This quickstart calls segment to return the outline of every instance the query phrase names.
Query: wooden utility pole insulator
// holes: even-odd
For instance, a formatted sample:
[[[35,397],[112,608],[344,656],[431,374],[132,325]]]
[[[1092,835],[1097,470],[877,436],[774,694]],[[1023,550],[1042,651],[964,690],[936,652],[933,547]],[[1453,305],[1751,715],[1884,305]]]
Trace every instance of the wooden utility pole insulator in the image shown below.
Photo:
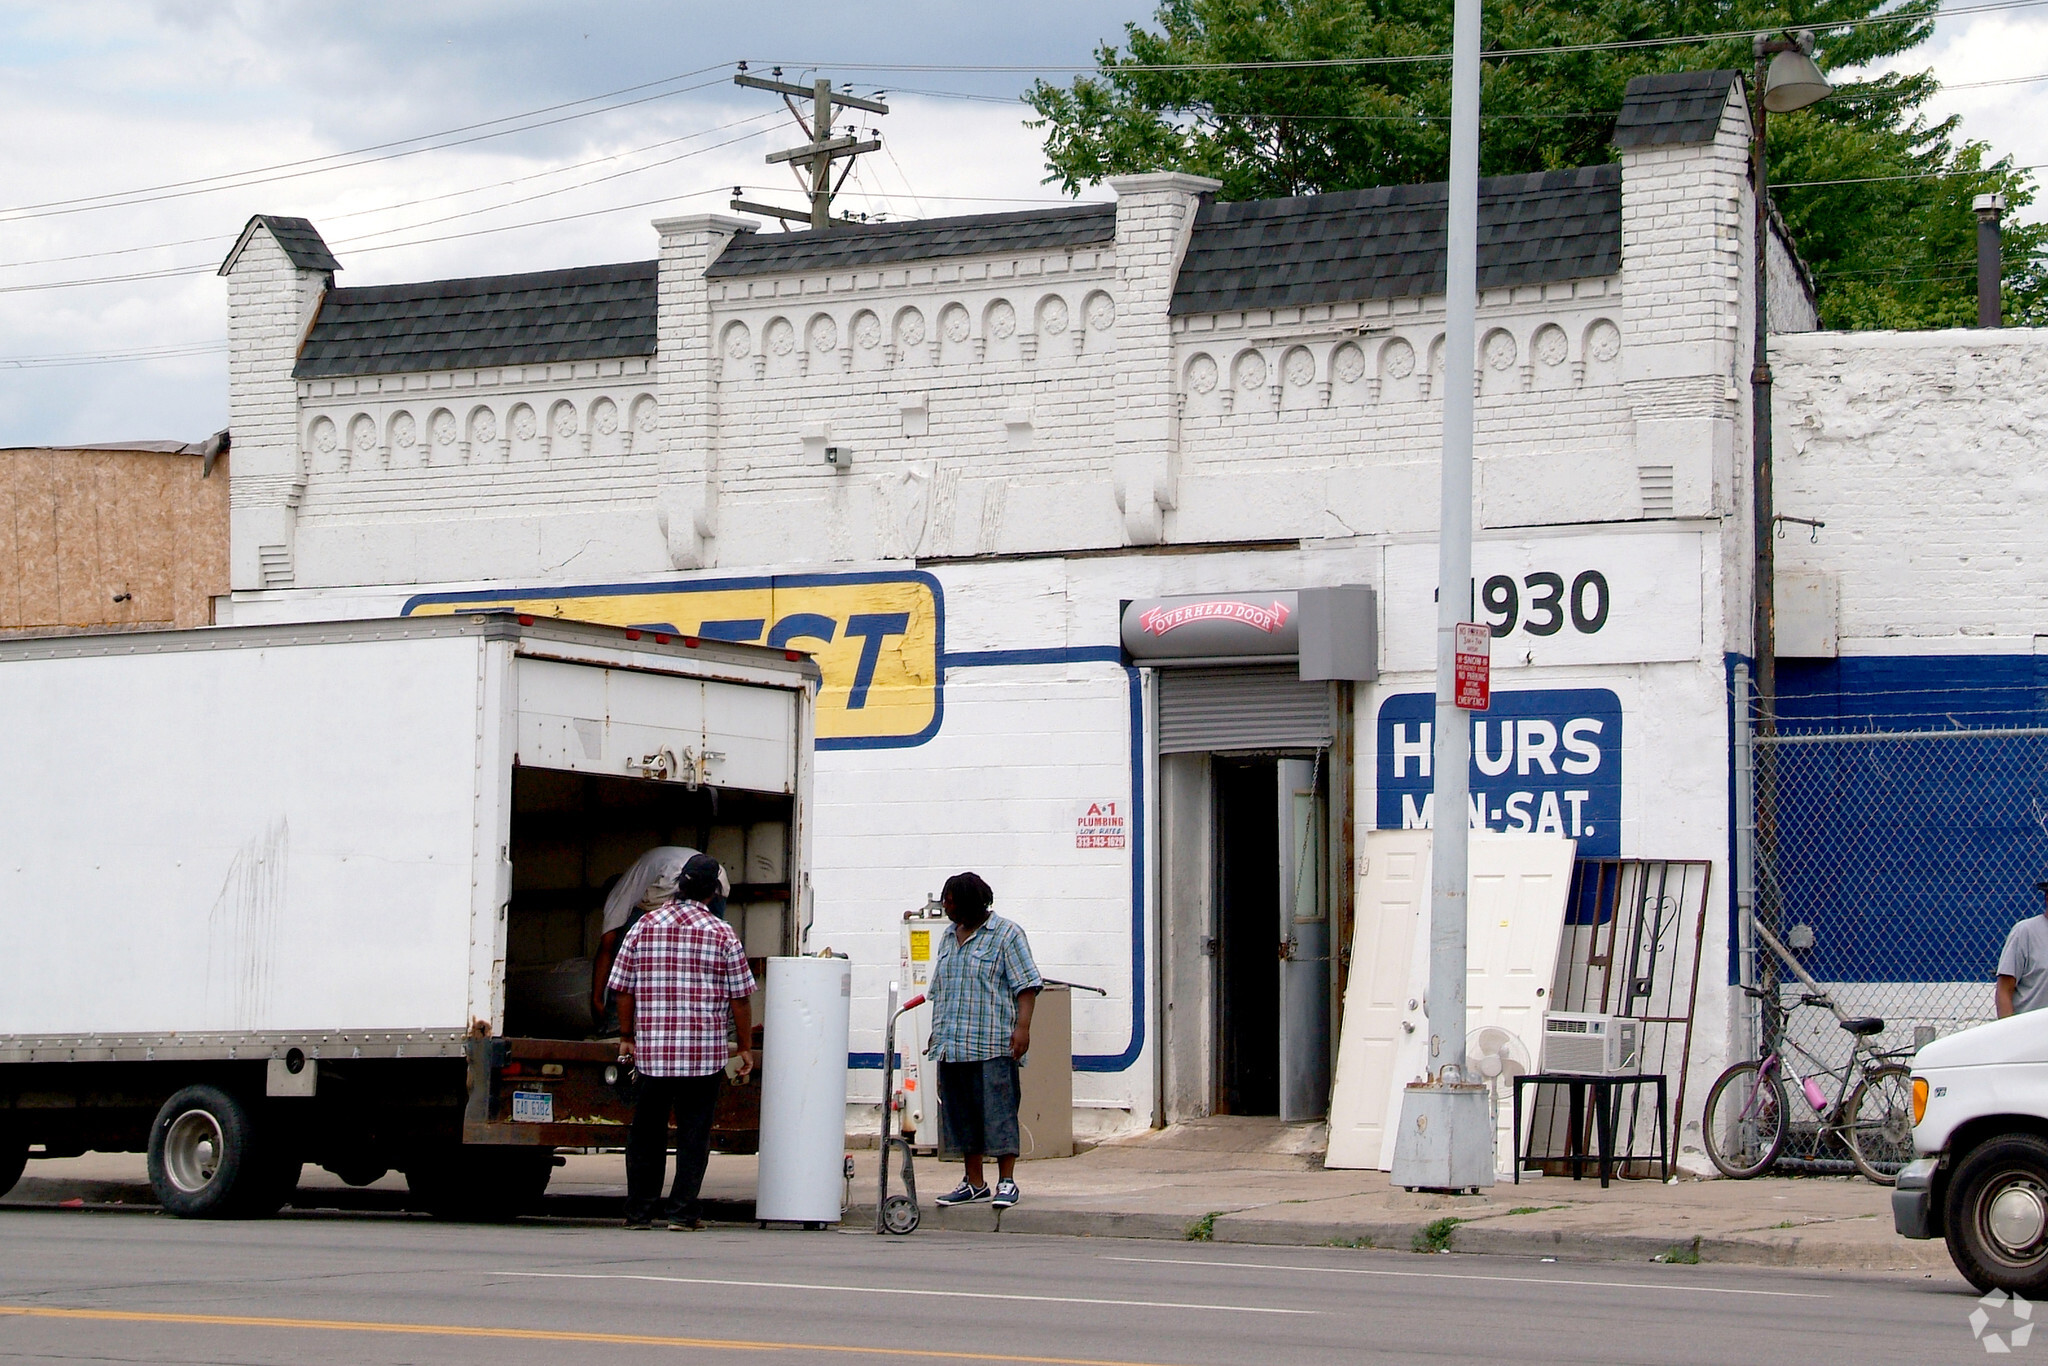
[[[808,87],[750,75],[743,70],[733,77],[736,85],[784,95],[808,141],[802,145],[768,154],[768,164],[784,163],[797,170],[809,202],[806,210],[785,210],[737,198],[730,202],[735,210],[777,218],[785,224],[807,220],[813,230],[828,230],[832,224],[831,207],[834,195],[858,156],[881,148],[879,139],[862,139],[852,134],[831,136],[837,111],[848,107],[886,116],[889,107],[881,101],[832,91],[830,79],[818,78]],[[793,100],[806,96],[812,101],[811,117],[807,127]],[[844,159],[848,164],[835,183],[832,163]]]

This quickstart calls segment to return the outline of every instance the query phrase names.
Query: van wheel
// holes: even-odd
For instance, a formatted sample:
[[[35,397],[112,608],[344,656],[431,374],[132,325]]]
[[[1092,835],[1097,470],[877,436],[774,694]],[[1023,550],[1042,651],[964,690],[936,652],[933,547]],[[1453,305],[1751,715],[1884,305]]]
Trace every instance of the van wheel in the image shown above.
[[[4,1196],[12,1190],[22,1175],[27,1161],[29,1144],[26,1138],[0,1128],[0,1196]]]
[[[187,1218],[217,1218],[276,1213],[297,1186],[298,1164],[265,1153],[247,1105],[229,1093],[211,1085],[195,1085],[176,1092],[160,1109],[150,1131],[147,1162],[150,1183],[161,1205],[170,1213]]]
[[[1944,1229],[1949,1252],[1960,1273],[1981,1291],[1998,1289],[2034,1297],[2048,1292],[2048,1141],[2030,1134],[2010,1134],[1988,1140],[1964,1157],[1951,1180],[1944,1212]]]
[[[438,1219],[499,1224],[536,1211],[554,1169],[553,1148],[465,1146],[439,1152],[405,1169],[406,1185],[417,1203]]]

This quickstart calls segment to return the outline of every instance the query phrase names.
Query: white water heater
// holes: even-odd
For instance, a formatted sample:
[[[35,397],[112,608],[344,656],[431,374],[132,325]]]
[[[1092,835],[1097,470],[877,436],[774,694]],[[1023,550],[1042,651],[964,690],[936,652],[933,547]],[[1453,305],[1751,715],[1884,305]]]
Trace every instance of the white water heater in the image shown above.
[[[935,1149],[938,1143],[937,1064],[925,1056],[930,1034],[931,1010],[927,1005],[907,1014],[899,1025],[897,1037],[901,1061],[898,1065],[896,1087],[901,1098],[899,1117],[904,1131],[918,1149]],[[952,929],[937,898],[932,896],[924,907],[903,914],[899,967],[904,999],[928,992],[941,937]]]
[[[845,1124],[850,1018],[851,964],[846,958],[782,957],[768,960],[761,1075],[762,1087],[756,1218],[762,1222],[837,1223],[842,1214]]]

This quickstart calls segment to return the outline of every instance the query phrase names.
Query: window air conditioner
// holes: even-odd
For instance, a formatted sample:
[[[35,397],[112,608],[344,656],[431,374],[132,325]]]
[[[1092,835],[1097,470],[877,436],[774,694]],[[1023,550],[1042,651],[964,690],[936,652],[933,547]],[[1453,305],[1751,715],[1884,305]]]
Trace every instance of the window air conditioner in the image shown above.
[[[1542,1070],[1547,1073],[1603,1076],[1633,1074],[1640,1070],[1639,1037],[1640,1022],[1632,1018],[1606,1014],[1554,1012],[1545,1017]]]

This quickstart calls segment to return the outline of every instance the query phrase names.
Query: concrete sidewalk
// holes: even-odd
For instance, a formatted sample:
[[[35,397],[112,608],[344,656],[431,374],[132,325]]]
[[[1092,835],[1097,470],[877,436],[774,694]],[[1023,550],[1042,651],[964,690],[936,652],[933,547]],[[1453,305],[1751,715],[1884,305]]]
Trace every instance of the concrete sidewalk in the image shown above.
[[[1596,1179],[1530,1178],[1473,1197],[1412,1194],[1392,1188],[1382,1173],[1322,1170],[1314,1130],[1242,1121],[1210,1121],[1105,1144],[1073,1158],[1021,1164],[1022,1204],[1000,1215],[986,1205],[941,1211],[931,1202],[960,1180],[960,1167],[921,1157],[916,1164],[926,1229],[1133,1237],[1278,1245],[1343,1246],[1641,1261],[1653,1259],[1954,1274],[1942,1243],[1901,1240],[1892,1230],[1888,1190],[1852,1177],[1769,1178],[1751,1181],[1619,1181],[1603,1192]],[[0,1205],[153,1206],[140,1155],[90,1155],[83,1158],[32,1162],[23,1180]],[[569,1156],[551,1184],[544,1214],[568,1219],[616,1219],[623,1202],[623,1158],[602,1154]],[[363,1188],[349,1188],[323,1171],[307,1169],[294,1209],[396,1214],[408,1209],[403,1180],[394,1174]],[[710,1218],[740,1222],[752,1219],[755,1159],[717,1156],[704,1188]],[[874,1151],[858,1151],[846,1227],[871,1227],[876,1176]]]

